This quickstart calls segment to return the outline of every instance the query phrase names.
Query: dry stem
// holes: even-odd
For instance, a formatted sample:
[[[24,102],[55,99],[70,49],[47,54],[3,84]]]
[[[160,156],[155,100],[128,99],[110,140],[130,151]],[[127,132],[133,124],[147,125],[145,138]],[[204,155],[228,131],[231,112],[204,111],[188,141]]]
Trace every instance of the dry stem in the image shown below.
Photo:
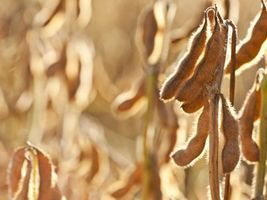
[[[235,90],[235,75],[236,57],[236,28],[232,21],[228,21],[228,23],[232,28],[232,36],[231,53],[231,66],[230,83],[230,101],[232,106],[234,106]],[[224,196],[224,200],[229,200],[230,198],[231,193],[230,178],[231,177],[230,173],[229,173],[225,175],[225,181]],[[229,1],[225,1],[228,2],[229,4]]]
[[[152,163],[150,153],[150,148],[147,140],[149,128],[153,120],[154,108],[155,102],[155,93],[157,85],[157,80],[158,70],[156,66],[149,66],[147,70],[146,93],[146,94],[148,101],[147,109],[144,121],[143,143],[143,151],[144,165],[143,186],[143,197],[142,195],[143,200],[145,200],[149,199],[149,194],[152,177]]]
[[[256,176],[255,197],[254,199],[256,200],[260,200],[264,199],[263,192],[264,182],[266,167],[266,163],[267,143],[267,77],[265,76],[262,82],[262,88],[261,86],[262,94],[262,105],[260,123],[259,143],[260,153],[260,157],[258,165],[257,163]]]
[[[218,111],[219,99],[219,95],[218,93],[213,91],[213,92],[210,97],[210,116],[209,133],[210,131],[209,140],[209,176],[210,188],[212,200],[219,200],[220,198],[219,180],[218,167]]]

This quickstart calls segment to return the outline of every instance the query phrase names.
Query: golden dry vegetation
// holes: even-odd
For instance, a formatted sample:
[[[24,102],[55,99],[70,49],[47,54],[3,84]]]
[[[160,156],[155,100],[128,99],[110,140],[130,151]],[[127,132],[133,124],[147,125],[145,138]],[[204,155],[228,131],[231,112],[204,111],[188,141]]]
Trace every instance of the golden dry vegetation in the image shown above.
[[[163,0],[143,1],[117,0],[112,1],[102,0],[0,0],[0,122],[0,199],[25,200],[58,200],[62,199],[77,200],[141,199],[146,200],[195,200],[199,199],[226,200],[267,199],[267,184],[265,176],[267,144],[267,97],[266,54],[267,20],[266,1],[260,0],[251,1],[245,0]]]

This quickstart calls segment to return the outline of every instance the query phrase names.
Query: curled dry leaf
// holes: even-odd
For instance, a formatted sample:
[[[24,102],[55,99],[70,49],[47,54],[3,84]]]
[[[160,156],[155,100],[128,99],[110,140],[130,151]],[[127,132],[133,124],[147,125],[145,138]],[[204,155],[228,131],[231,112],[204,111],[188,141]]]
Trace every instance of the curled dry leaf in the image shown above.
[[[63,198],[56,184],[56,176],[53,165],[49,157],[41,151],[35,147],[29,145],[29,146],[24,147],[17,149],[13,155],[10,163],[9,170],[8,180],[10,197],[15,200],[24,200],[28,199],[35,200],[59,200]]]
[[[225,173],[229,173],[234,170],[236,166],[238,163],[240,155],[238,136],[239,136],[239,125],[237,120],[231,109],[229,102],[227,102],[223,95],[221,95],[222,105],[222,132],[225,138],[225,143],[222,152],[222,162],[223,172]]]
[[[266,6],[264,0],[262,0],[262,9],[260,15],[253,25],[251,31],[250,30],[246,37],[239,46],[236,55],[236,69],[240,68],[243,65],[253,60],[258,57],[259,54],[264,45],[262,44],[266,41],[267,35],[267,13]],[[228,74],[231,72],[231,64],[229,63],[225,69],[225,73]]]
[[[251,88],[248,93],[245,100],[239,113],[240,125],[240,136],[242,147],[242,152],[244,157],[249,161],[254,162],[259,160],[259,148],[257,144],[252,138],[253,128],[254,122],[258,119],[260,115],[261,95],[259,85],[257,82],[257,78],[256,76],[256,80]]]
[[[191,138],[186,148],[184,149],[179,150],[171,154],[171,156],[177,165],[182,166],[186,166],[188,165],[201,154],[205,146],[206,139],[208,135],[209,113],[209,107],[208,103],[206,103],[200,116],[199,117],[197,125],[197,132],[195,136]]]
[[[164,83],[161,90],[160,95],[161,99],[166,100],[173,98],[177,93],[183,82],[191,76],[194,70],[200,55],[201,55],[205,47],[206,42],[208,33],[207,34],[208,28],[208,15],[212,15],[210,14],[211,12],[214,16],[214,11],[211,9],[207,9],[205,12],[204,20],[203,24],[199,27],[193,35],[187,51],[182,59],[181,59],[176,68],[176,71],[168,77],[168,78]]]

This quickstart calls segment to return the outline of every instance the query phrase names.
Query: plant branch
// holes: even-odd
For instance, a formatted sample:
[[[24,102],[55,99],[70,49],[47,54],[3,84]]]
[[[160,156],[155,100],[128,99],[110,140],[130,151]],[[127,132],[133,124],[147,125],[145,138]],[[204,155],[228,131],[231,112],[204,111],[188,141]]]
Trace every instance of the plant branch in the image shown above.
[[[153,120],[155,100],[155,93],[157,85],[157,82],[158,70],[156,66],[149,66],[147,70],[146,89],[146,94],[148,102],[147,105],[147,110],[145,116],[144,122],[143,139],[143,153],[144,165],[143,186],[143,200],[149,199],[149,194],[151,182],[152,174],[152,163],[150,153],[150,148],[147,140],[148,136],[149,128]]]
[[[230,92],[229,90],[230,96],[230,102],[232,106],[234,106],[235,90],[235,75],[236,57],[236,38],[237,36],[236,31],[236,27],[233,23],[232,21],[228,20],[228,24],[232,27],[232,33],[231,52],[231,63],[230,82]],[[231,192],[231,188],[230,181],[231,175],[232,174],[229,173],[225,174],[225,179],[224,196],[224,200],[229,200],[230,198]],[[227,1],[228,3],[230,2],[228,1]]]
[[[267,143],[267,77],[265,76],[264,76],[261,87],[262,101],[260,124],[259,140],[260,156],[259,163],[257,164],[256,175],[255,198],[255,200],[259,200],[264,199],[263,192],[264,182],[266,167],[266,163]]]
[[[213,85],[209,88],[207,88],[208,90],[209,97],[210,103],[209,130],[209,177],[211,196],[212,200],[220,200],[220,192],[218,162],[218,154],[219,138],[218,119],[219,109],[218,111],[219,104],[221,85],[224,72],[224,66],[226,54],[227,45],[228,41],[228,25],[227,23],[222,25],[222,26],[226,26],[226,33],[224,41],[224,49],[219,60],[218,66],[215,75],[215,79]]]
[[[220,198],[219,184],[218,163],[218,114],[219,96],[218,92],[211,91],[210,98],[210,116],[209,133],[210,131],[209,138],[209,176],[210,188],[212,200],[219,200]]]

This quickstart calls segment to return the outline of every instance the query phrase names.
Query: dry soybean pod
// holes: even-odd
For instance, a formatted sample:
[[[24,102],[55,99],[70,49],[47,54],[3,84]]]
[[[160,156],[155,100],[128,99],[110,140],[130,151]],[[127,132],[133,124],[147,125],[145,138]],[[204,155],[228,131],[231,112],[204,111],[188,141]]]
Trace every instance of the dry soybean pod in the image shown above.
[[[181,85],[188,77],[192,74],[199,57],[203,51],[204,49],[207,38],[208,20],[208,16],[213,15],[210,13],[214,13],[214,9],[210,8],[208,8],[205,12],[204,21],[203,25],[199,27],[197,31],[193,34],[191,43],[188,48],[188,50],[184,57],[181,60],[177,67],[175,72],[170,75],[164,83],[160,92],[160,95],[161,99],[166,100],[170,99],[175,96]]]
[[[257,99],[257,85],[255,82],[252,87],[249,91],[239,113],[240,125],[240,136],[243,156],[249,161],[250,161],[254,162],[259,160],[259,150],[258,146],[254,140],[252,139],[252,135],[254,122],[256,118],[255,116],[257,115],[256,111]]]
[[[199,95],[196,98],[189,102],[186,102],[182,103],[181,108],[182,108],[184,112],[189,113],[193,113],[200,109],[203,105],[204,101],[203,92],[202,90]]]
[[[209,125],[208,127],[209,121],[209,107],[208,102],[205,102],[204,108],[200,116],[199,117],[197,125],[197,131],[196,135],[192,138],[190,140],[186,148],[184,149],[179,150],[171,154],[171,156],[177,165],[182,166],[186,166],[188,165],[201,154],[205,146],[207,135],[208,137],[208,131]]]
[[[239,160],[240,154],[238,138],[239,132],[239,126],[238,121],[234,115],[230,110],[231,109],[230,105],[226,100],[222,94],[221,93],[222,107],[222,132],[225,138],[225,141],[224,146],[222,152],[222,161],[223,173],[229,173],[234,170]]]
[[[236,69],[240,68],[242,65],[251,61],[255,58],[256,58],[261,49],[263,43],[266,41],[267,37],[267,15],[266,6],[263,0],[262,1],[262,8],[261,13],[258,19],[254,25],[253,26],[252,30],[243,41],[239,46],[236,56]],[[230,64],[228,64],[225,70],[225,74],[229,74],[231,70]]]
[[[220,58],[223,51],[224,42],[221,37],[221,28],[217,13],[216,11],[215,23],[215,27],[212,35],[207,44],[207,46],[203,58],[196,68],[191,78],[186,81],[178,92],[176,96],[176,99],[180,101],[189,101],[192,99],[196,98],[197,95],[202,91],[199,89],[203,87],[205,82],[209,82],[214,79],[214,77],[218,62]]]
[[[157,32],[158,28],[157,22],[155,18],[153,7],[152,5],[148,5],[147,7],[142,10],[138,19],[137,26],[136,40],[138,49],[140,51],[142,58],[145,62],[152,53],[154,48],[154,39]]]
[[[224,67],[226,55],[226,51],[228,42],[228,23],[223,20],[219,12],[218,11],[216,17],[218,18],[220,27],[220,36],[216,39],[218,39],[217,44],[218,44],[217,49],[219,49],[220,51],[217,50],[218,56],[216,65],[209,69],[210,68],[206,68],[206,72],[204,67],[204,70],[206,77],[204,81],[206,86],[211,86],[215,84],[221,85],[221,81],[222,81]]]
[[[130,112],[134,107],[139,100],[143,97],[145,93],[144,80],[141,80],[137,88],[129,92],[123,93],[118,96],[114,101],[111,106],[113,111],[116,113]]]

